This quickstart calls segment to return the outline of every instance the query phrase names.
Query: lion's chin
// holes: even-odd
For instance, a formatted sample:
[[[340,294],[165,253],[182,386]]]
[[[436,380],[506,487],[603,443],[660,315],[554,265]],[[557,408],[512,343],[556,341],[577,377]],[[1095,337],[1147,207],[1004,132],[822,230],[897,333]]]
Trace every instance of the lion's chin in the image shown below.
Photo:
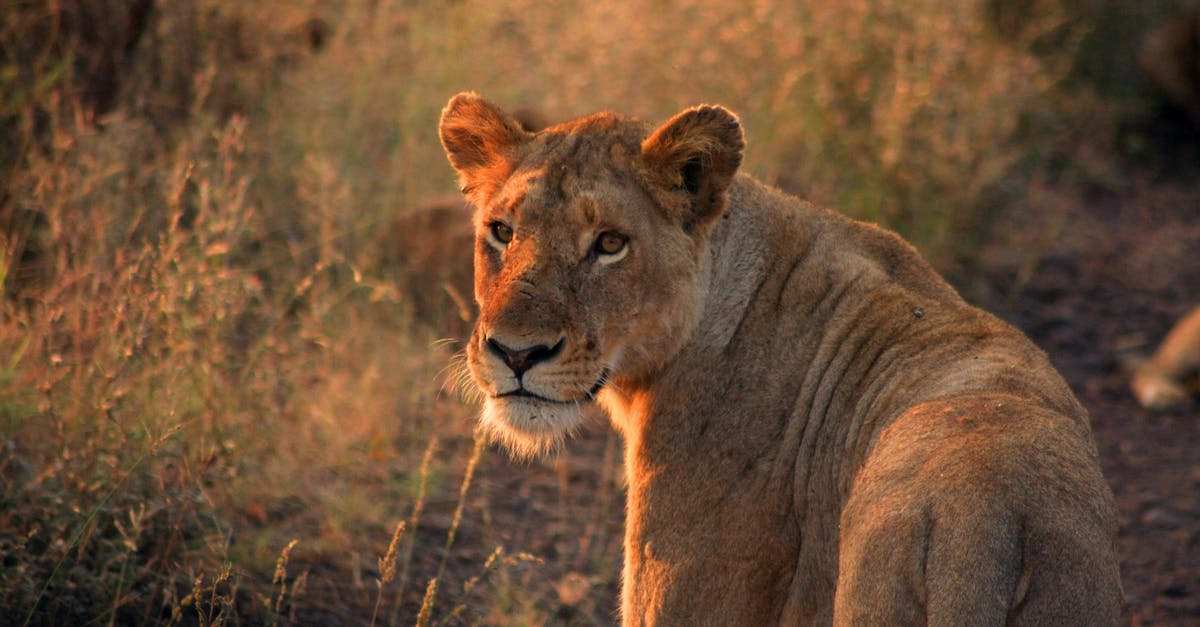
[[[581,404],[552,402],[525,397],[486,398],[480,421],[481,426],[490,441],[500,444],[515,458],[524,459],[549,456],[556,452],[567,436],[572,435],[582,422],[583,408]]]

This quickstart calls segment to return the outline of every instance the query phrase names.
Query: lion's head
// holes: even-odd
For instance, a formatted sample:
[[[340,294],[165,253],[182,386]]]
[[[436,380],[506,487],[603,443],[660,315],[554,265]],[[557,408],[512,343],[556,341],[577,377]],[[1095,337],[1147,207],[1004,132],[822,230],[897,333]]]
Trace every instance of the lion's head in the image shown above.
[[[727,191],[740,163],[744,143],[738,118],[720,107],[703,106],[684,111],[656,130],[632,119],[605,112],[529,134],[509,115],[474,94],[461,94],[450,100],[441,117],[440,136],[452,166],[459,172],[462,191],[475,207],[475,295],[481,311],[467,348],[467,362],[475,382],[485,397],[482,426],[517,455],[528,456],[548,451],[580,423],[582,407],[621,382],[650,380],[680,349],[696,327],[704,297],[708,234],[727,206]]]

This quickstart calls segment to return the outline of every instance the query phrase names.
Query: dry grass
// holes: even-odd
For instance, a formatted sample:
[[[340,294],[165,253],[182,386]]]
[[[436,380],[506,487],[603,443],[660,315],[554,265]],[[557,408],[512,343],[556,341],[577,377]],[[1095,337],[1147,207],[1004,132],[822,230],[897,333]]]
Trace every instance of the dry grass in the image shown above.
[[[721,2],[597,3],[396,3],[272,0],[264,3],[104,1],[12,2],[0,11],[0,429],[0,604],[23,624],[162,624],[547,622],[571,605],[578,621],[611,620],[586,591],[616,588],[619,536],[605,525],[619,501],[612,470],[620,465],[610,436],[596,497],[569,495],[564,473],[553,526],[573,549],[548,562],[497,542],[498,509],[486,481],[472,497],[472,471],[488,477],[488,457],[473,453],[471,408],[442,390],[450,350],[437,343],[437,319],[415,305],[445,286],[404,277],[391,228],[405,211],[454,188],[435,135],[438,112],[450,94],[471,88],[511,108],[529,105],[553,121],[608,108],[658,120],[699,102],[721,102],[743,115],[749,134],[748,170],[860,217],[899,227],[944,265],[967,253],[1006,200],[1024,197],[1049,153],[1077,139],[1060,121],[1095,102],[1085,93],[1060,91],[1081,31],[1052,1],[1023,3],[1025,19],[1001,36],[989,2],[939,0],[826,3]],[[591,503],[583,520],[568,520],[568,496]],[[133,15],[153,4],[140,30]],[[1095,115],[1093,129],[1112,122]]]

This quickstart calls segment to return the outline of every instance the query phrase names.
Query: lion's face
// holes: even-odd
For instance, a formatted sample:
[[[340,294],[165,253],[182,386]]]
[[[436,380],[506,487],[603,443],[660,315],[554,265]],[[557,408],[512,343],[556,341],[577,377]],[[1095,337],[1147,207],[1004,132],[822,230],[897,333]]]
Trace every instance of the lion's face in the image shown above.
[[[540,449],[561,437],[578,423],[581,409],[613,378],[650,372],[662,357],[676,352],[695,321],[697,261],[695,241],[670,226],[643,191],[608,177],[586,181],[564,181],[543,166],[520,170],[476,216],[475,292],[482,311],[467,349],[468,362],[476,383],[485,395],[484,424],[516,450]],[[573,188],[570,194],[560,193],[564,184]]]
[[[707,233],[725,208],[725,191],[740,159],[741,131],[735,119],[722,109],[706,108],[685,112],[649,137],[642,123],[604,113],[531,136],[493,106],[469,94],[453,98],[443,115],[440,134],[452,162],[461,174],[464,190],[476,206],[475,293],[481,312],[466,351],[470,371],[485,400],[482,425],[518,456],[548,451],[580,422],[582,409],[607,387],[650,378],[677,353],[696,326],[704,294],[702,289]]]

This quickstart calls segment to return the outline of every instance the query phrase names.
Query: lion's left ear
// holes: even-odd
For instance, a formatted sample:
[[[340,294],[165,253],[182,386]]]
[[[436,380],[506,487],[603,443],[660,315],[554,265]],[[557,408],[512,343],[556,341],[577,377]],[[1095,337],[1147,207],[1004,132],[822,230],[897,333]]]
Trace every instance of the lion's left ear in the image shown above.
[[[727,191],[741,163],[744,146],[743,130],[736,116],[722,107],[705,105],[681,112],[662,125],[642,143],[642,157],[661,183],[669,188],[686,192],[691,199],[689,215],[681,216],[685,230],[692,231],[695,227],[710,223],[724,213],[727,202]]]
[[[460,173],[460,186],[468,199],[480,206],[487,200],[511,173],[516,155],[517,148],[531,136],[516,119],[477,95],[469,92],[455,95],[443,110],[439,126],[440,138],[451,164]]]

